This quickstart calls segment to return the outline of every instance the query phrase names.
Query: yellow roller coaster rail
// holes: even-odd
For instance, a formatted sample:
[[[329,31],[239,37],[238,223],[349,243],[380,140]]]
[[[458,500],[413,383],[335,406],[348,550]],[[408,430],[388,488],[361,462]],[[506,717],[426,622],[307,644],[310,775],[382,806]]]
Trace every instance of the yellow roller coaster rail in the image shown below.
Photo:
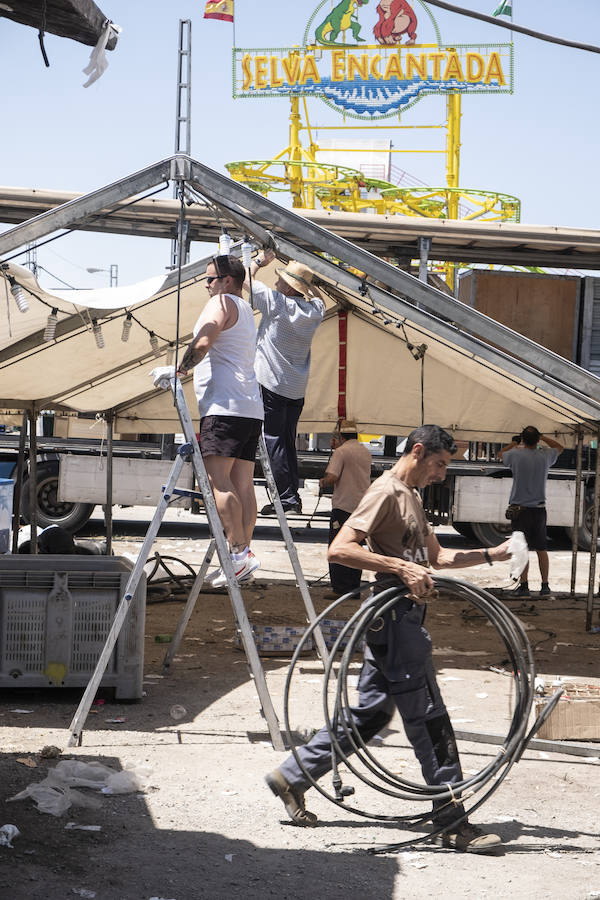
[[[232,178],[247,185],[265,197],[271,192],[289,192],[294,185],[294,206],[314,210],[317,200],[323,209],[351,212],[369,211],[384,215],[394,214],[435,218],[459,218],[463,220],[508,221],[519,222],[520,202],[516,197],[498,192],[445,187],[402,187],[386,181],[365,176],[361,171],[340,165],[321,163],[315,161],[280,159],[229,162],[226,166]]]

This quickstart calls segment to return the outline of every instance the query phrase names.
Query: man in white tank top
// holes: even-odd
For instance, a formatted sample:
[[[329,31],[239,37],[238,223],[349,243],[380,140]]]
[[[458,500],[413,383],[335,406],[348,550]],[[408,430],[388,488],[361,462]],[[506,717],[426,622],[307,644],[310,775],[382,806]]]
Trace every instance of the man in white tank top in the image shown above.
[[[238,581],[248,580],[260,564],[250,549],[250,543],[257,516],[257,508],[253,480],[255,455],[264,417],[262,400],[254,371],[256,336],[253,314],[248,305],[240,296],[245,273],[242,263],[234,257],[218,256],[207,266],[206,281],[210,298],[194,327],[194,339],[183,356],[178,372],[184,376],[194,367],[194,386],[200,413],[199,444],[222,524],[229,543],[234,570]],[[227,580],[219,568],[209,579],[214,586],[224,586]]]

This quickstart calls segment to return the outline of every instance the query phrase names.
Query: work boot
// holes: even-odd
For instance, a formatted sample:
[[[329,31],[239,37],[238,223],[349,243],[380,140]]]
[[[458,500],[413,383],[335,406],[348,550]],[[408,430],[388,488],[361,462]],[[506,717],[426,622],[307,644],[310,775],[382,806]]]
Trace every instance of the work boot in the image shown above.
[[[300,502],[292,504],[282,504],[284,513],[301,514],[302,512],[302,503]],[[264,506],[260,511],[260,516],[276,515],[275,505],[271,503]]]
[[[289,816],[294,823],[303,827],[316,827],[318,819],[316,815],[306,810],[304,799],[304,793],[290,785],[279,769],[275,769],[265,777],[265,782],[274,794],[281,799]]]
[[[464,820],[455,828],[435,837],[435,843],[445,848],[470,853],[487,853],[499,847],[502,843],[501,838],[496,834],[484,832],[481,828]]]
[[[513,589],[506,592],[505,596],[508,598],[513,599],[530,600],[531,598],[528,582],[522,582]]]
[[[552,593],[548,583],[542,582],[541,588],[539,594],[539,598],[548,598],[552,597]]]

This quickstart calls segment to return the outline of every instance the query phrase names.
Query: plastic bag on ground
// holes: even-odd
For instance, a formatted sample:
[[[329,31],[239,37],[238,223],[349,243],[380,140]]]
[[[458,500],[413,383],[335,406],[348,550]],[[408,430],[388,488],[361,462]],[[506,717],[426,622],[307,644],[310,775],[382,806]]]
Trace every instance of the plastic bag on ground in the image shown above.
[[[511,578],[514,582],[518,581],[521,574],[527,566],[529,559],[529,549],[523,532],[516,531],[512,533],[509,543],[509,550],[511,555],[509,572]]]
[[[143,766],[118,771],[95,761],[90,763],[74,760],[61,760],[48,774],[44,780],[30,785],[9,800],[14,801],[31,797],[40,811],[56,816],[62,816],[72,805],[96,809],[101,805],[98,799],[73,789],[75,787],[87,787],[110,794],[124,794],[143,789],[151,772],[150,768]]]

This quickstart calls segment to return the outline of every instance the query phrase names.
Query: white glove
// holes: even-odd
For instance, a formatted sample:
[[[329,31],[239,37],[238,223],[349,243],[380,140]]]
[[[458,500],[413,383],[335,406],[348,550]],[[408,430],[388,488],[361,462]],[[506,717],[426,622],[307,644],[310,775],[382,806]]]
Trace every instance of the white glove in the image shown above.
[[[156,367],[150,373],[150,375],[153,379],[154,386],[164,390],[170,389],[171,385],[171,379],[175,377],[175,369],[173,365],[168,366]]]
[[[511,554],[510,563],[510,577],[514,582],[518,581],[521,574],[527,566],[529,559],[529,549],[525,538],[524,533],[517,531],[512,533],[509,543],[509,550]]]

